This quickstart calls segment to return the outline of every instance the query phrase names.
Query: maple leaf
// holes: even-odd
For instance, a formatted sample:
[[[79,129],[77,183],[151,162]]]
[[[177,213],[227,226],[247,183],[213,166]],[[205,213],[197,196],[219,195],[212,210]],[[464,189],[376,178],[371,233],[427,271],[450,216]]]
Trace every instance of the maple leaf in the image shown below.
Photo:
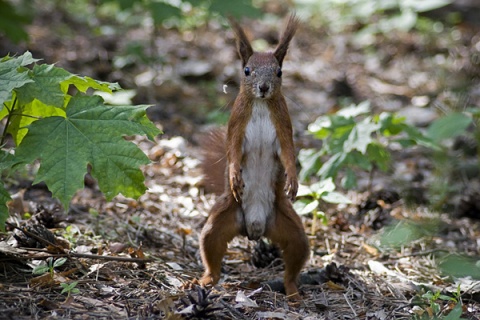
[[[27,104],[23,105],[17,104],[14,112],[11,116],[9,125],[6,131],[11,134],[17,146],[21,144],[22,140],[28,131],[28,126],[33,122],[44,117],[57,116],[61,116],[65,117],[65,111],[62,109],[47,105],[36,99]],[[2,115],[0,111],[0,119]],[[11,105],[8,102],[7,105]]]
[[[54,65],[43,64],[39,65],[36,64],[30,72],[29,72],[33,82],[28,83],[17,89],[18,98],[21,105],[29,103],[36,99],[40,100],[44,104],[60,108],[64,105],[65,94],[61,89],[60,81],[61,82],[68,79],[73,76],[71,73],[63,69],[55,67]]]
[[[4,230],[5,223],[9,215],[9,211],[8,209],[7,202],[11,200],[11,198],[8,192],[5,188],[3,184],[4,183],[0,183],[0,230]]]
[[[0,110],[3,109],[3,104],[11,98],[12,90],[20,87],[30,82],[34,82],[30,78],[28,72],[25,72],[29,69],[22,70],[18,70],[22,67],[38,61],[38,59],[33,59],[30,52],[27,52],[21,56],[14,58],[8,56],[1,59],[0,64]]]
[[[8,209],[7,202],[11,200],[9,193],[5,188],[3,181],[0,185],[0,232],[5,230],[4,226],[7,219],[9,215],[9,211]],[[11,168],[14,162],[13,155],[8,152],[4,150],[0,150],[0,172],[8,168]]]
[[[91,173],[98,181],[100,189],[105,195],[108,201],[121,192],[126,197],[138,198],[146,189],[144,182],[144,177],[139,167],[150,162],[145,154],[133,143],[125,140],[122,136],[129,135],[146,135],[151,139],[161,132],[147,119],[145,110],[149,106],[106,106],[101,97],[78,95],[71,98],[66,107],[66,116],[53,116],[35,121],[28,127],[28,131],[21,144],[17,147],[16,154],[17,161],[23,163],[30,163],[39,157],[41,164],[34,183],[44,181],[53,195],[59,199],[66,209],[75,192],[83,187],[83,180],[89,163],[92,168]]]

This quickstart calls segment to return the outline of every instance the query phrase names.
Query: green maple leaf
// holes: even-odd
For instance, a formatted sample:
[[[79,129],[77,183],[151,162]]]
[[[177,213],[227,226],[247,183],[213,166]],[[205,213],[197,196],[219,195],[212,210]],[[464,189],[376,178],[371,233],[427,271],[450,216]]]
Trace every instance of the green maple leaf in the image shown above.
[[[0,183],[0,230],[4,232],[4,229],[5,223],[9,215],[9,213],[8,208],[6,203],[10,200],[11,200],[10,196],[8,192],[5,188],[3,184],[4,183]]]
[[[16,89],[20,105],[31,103],[35,98],[46,105],[61,108],[65,105],[65,100],[69,95],[67,94],[69,86],[73,85],[81,92],[85,93],[89,88],[110,93],[115,90],[119,90],[120,86],[116,83],[103,82],[95,80],[89,77],[81,77],[73,74],[63,69],[50,64],[43,64],[39,65],[35,65],[29,73],[29,83],[24,83]]]
[[[0,64],[0,111],[3,107],[4,102],[9,100],[11,97],[12,90],[23,86],[24,85],[33,81],[30,77],[26,69],[22,69],[21,67],[28,65],[39,60],[33,59],[30,52],[27,52],[21,56],[14,58],[8,56],[1,59]]]
[[[4,231],[5,222],[9,215],[9,211],[7,206],[7,202],[11,200],[11,198],[8,192],[5,188],[3,183],[0,183],[0,231]],[[12,154],[4,150],[0,150],[0,172],[8,168],[11,168],[14,161]]]
[[[36,121],[41,118],[45,117],[56,116],[60,116],[65,117],[65,111],[62,109],[47,105],[38,100],[34,99],[33,101],[27,104],[23,105],[17,105],[15,111],[11,117],[7,132],[11,134],[17,146],[22,142],[22,140],[28,131],[28,127],[32,122]],[[2,118],[2,114],[0,112],[0,118]],[[10,106],[10,103],[5,104]]]
[[[69,85],[72,84],[81,92],[86,93],[87,89],[92,88],[99,91],[111,93],[114,91],[121,89],[118,83],[114,83],[104,82],[93,79],[89,77],[82,77],[74,75],[61,83],[62,89],[66,93]]]
[[[39,157],[41,164],[34,183],[44,181],[53,195],[59,199],[67,209],[70,200],[76,191],[83,188],[83,180],[89,163],[92,168],[91,173],[98,181],[100,188],[108,200],[121,193],[127,197],[138,198],[146,189],[144,182],[144,177],[139,167],[150,162],[145,154],[134,144],[125,140],[122,136],[129,135],[146,135],[151,139],[160,132],[146,117],[145,109],[149,106],[105,106],[101,97],[77,95],[71,98],[66,108],[66,117],[54,116],[35,121],[29,126],[27,134],[16,151],[17,162],[29,163]]]
[[[23,86],[17,89],[18,98],[21,105],[29,103],[36,99],[40,100],[44,104],[60,108],[64,105],[65,94],[62,90],[60,83],[61,82],[73,76],[71,73],[61,68],[58,68],[53,65],[43,64],[39,65],[35,65],[30,72],[30,76],[34,81]]]

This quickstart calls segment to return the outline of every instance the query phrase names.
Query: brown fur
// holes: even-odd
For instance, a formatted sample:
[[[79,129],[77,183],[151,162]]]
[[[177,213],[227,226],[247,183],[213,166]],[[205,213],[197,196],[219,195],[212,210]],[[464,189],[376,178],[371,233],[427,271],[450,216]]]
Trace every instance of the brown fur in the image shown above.
[[[274,53],[258,53],[253,51],[245,33],[236,21],[230,20],[236,36],[237,48],[243,67],[248,66],[253,74],[243,76],[240,91],[234,103],[228,124],[225,143],[221,134],[214,134],[214,139],[207,143],[210,157],[205,159],[212,170],[205,172],[209,184],[225,185],[223,193],[217,200],[201,233],[200,248],[205,271],[199,282],[203,285],[214,284],[220,280],[221,262],[226,250],[228,242],[238,235],[246,235],[244,222],[239,215],[242,209],[242,196],[244,185],[242,174],[242,167],[249,155],[243,153],[243,146],[247,125],[251,119],[254,101],[260,97],[266,102],[279,146],[280,153],[275,158],[281,169],[275,176],[273,213],[265,228],[264,236],[270,239],[282,249],[285,263],[284,279],[286,294],[293,299],[300,299],[296,282],[300,272],[309,255],[308,241],[300,218],[293,209],[291,201],[295,199],[298,188],[292,132],[292,126],[285,99],[281,92],[281,77],[277,75],[298,25],[298,20],[292,15]],[[222,158],[221,146],[225,148],[226,159]]]

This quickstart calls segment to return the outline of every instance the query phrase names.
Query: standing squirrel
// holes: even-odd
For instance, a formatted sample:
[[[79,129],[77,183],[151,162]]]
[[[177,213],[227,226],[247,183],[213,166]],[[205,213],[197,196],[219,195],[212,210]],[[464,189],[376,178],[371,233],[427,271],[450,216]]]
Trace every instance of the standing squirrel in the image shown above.
[[[235,34],[237,50],[242,62],[243,72],[239,93],[235,100],[228,123],[226,135],[224,131],[215,131],[205,143],[205,156],[203,166],[207,184],[214,184],[216,188],[224,187],[223,193],[218,197],[201,232],[200,243],[201,256],[205,269],[204,276],[198,281],[202,285],[216,284],[220,279],[222,259],[226,251],[228,242],[238,235],[246,236],[252,240],[257,240],[264,236],[279,246],[282,251],[285,264],[284,285],[287,296],[296,300],[300,299],[296,282],[299,274],[309,255],[309,246],[301,220],[294,210],[291,202],[295,199],[298,188],[298,182],[296,172],[292,125],[285,99],[281,91],[282,64],[299,22],[295,15],[291,15],[278,45],[274,52],[254,52],[244,31],[236,21],[229,20]]]

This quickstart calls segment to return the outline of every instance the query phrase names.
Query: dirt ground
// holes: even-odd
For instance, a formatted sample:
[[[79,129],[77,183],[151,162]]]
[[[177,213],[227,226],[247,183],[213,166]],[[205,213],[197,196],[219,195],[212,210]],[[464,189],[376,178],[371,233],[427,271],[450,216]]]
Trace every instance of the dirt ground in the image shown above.
[[[76,73],[107,81],[118,81],[124,89],[136,89],[135,103],[152,103],[148,116],[165,132],[153,142],[139,136],[133,139],[152,161],[144,170],[148,192],[136,201],[118,196],[111,202],[106,202],[92,178],[85,177],[86,188],[76,195],[67,214],[50,195],[44,184],[32,185],[32,177],[26,173],[6,182],[14,197],[15,210],[8,222],[7,233],[0,236],[0,319],[384,319],[433,319],[436,312],[453,315],[456,305],[460,304],[463,319],[480,319],[480,270],[468,277],[460,269],[480,255],[479,174],[460,179],[453,173],[439,178],[436,163],[424,149],[392,150],[393,160],[390,172],[376,175],[367,191],[368,174],[363,175],[358,190],[345,192],[353,204],[323,206],[328,219],[326,226],[305,215],[302,219],[311,244],[311,256],[300,277],[301,302],[289,302],[282,292],[282,262],[278,250],[263,240],[258,243],[241,238],[232,240],[225,258],[221,283],[208,290],[190,285],[202,272],[197,236],[216,197],[205,192],[202,185],[198,142],[202,134],[214,126],[214,120],[223,117],[238,88],[238,68],[231,31],[214,21],[193,31],[158,29],[152,39],[147,29],[128,29],[122,38],[118,34],[97,36],[89,29],[61,12],[41,12],[29,28],[31,39],[29,45],[15,45],[4,39],[0,42],[0,54],[30,50],[34,56]],[[401,32],[377,36],[369,50],[356,46],[351,33],[331,35],[327,29],[305,23],[296,36],[284,66],[284,88],[294,123],[297,148],[318,147],[318,143],[305,133],[307,125],[318,116],[338,110],[341,99],[357,102],[370,99],[374,112],[388,111],[400,113],[421,129],[448,111],[480,105],[479,61],[472,58],[480,54],[480,26],[467,23],[435,33]],[[265,39],[270,46],[276,42],[280,22],[250,21],[246,24],[252,37]],[[125,52],[132,39],[145,41],[158,60],[147,64],[132,60]],[[453,190],[434,204],[428,186],[436,179],[448,179]],[[32,269],[51,258],[67,260],[43,275],[32,274]],[[77,290],[65,291],[61,285],[75,282]],[[461,159],[473,160],[477,155],[462,155]],[[34,215],[29,219],[23,218],[26,211]],[[228,84],[227,93],[223,93],[223,84]]]

